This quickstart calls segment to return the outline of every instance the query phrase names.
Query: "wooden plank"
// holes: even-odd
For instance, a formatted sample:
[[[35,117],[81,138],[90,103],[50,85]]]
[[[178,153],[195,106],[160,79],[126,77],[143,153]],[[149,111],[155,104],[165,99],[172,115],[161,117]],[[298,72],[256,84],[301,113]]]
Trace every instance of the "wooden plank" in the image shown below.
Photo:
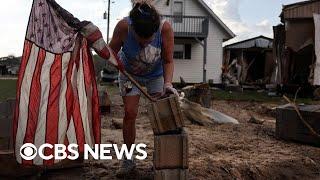
[[[155,136],[154,139],[154,149],[155,147],[154,156],[154,166],[156,170],[167,169],[187,169],[188,167],[188,138],[187,133],[183,131],[181,134]]]
[[[173,115],[175,120],[174,122],[176,127],[183,127],[184,125],[184,123],[182,118],[182,116],[183,118],[182,113],[179,102],[178,97],[175,96],[175,98],[170,98],[169,101],[172,112]]]
[[[180,133],[183,127],[184,126],[183,121],[181,110],[176,96],[170,96],[170,97],[153,102],[148,109],[148,112],[152,127],[155,135],[165,134],[172,133]]]
[[[188,170],[186,169],[167,169],[163,170],[155,170],[154,176],[154,180],[187,180],[188,178]]]

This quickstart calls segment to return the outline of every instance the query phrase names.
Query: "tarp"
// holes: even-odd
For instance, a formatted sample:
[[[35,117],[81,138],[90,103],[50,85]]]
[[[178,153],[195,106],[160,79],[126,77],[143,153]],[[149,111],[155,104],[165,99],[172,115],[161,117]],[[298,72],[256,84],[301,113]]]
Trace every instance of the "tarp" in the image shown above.
[[[315,30],[315,45],[316,61],[314,73],[314,85],[320,85],[320,14],[314,14]]]

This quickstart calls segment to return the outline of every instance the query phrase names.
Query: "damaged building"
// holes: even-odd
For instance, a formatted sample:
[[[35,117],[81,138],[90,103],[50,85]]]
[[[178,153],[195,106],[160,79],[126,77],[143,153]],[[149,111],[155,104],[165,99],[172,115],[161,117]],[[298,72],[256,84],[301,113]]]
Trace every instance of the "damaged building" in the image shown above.
[[[311,87],[311,89],[316,89],[320,84],[320,10],[320,0],[311,0],[297,3],[284,6],[280,16],[282,24],[273,27],[274,33],[274,58],[276,62],[276,67],[273,75],[272,82],[290,87]]]
[[[235,85],[244,84],[265,84],[270,82],[270,81],[275,64],[273,57],[273,39],[263,36],[259,36],[254,38],[253,38],[225,46],[224,51],[224,62],[222,79],[225,84],[237,84]]]

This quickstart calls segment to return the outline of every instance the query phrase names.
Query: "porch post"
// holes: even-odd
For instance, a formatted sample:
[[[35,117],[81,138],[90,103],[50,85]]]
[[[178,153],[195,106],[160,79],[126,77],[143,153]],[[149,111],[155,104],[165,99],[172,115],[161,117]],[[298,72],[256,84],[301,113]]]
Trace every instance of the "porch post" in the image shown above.
[[[207,81],[207,38],[205,38],[204,41],[203,50],[204,48],[203,59],[203,83],[206,83]]]

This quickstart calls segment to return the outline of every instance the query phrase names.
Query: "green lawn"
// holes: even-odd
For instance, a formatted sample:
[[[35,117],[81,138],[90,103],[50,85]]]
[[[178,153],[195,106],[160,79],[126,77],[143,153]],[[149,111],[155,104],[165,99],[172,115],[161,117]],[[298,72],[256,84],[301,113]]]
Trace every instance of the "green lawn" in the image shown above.
[[[286,103],[286,101],[281,97],[270,97],[264,92],[258,93],[260,92],[253,91],[235,92],[231,92],[219,90],[215,90],[214,92],[213,90],[213,95],[214,99],[219,100],[227,100],[244,101],[263,102],[282,103]],[[319,105],[319,102],[315,101],[311,100],[313,99],[303,98],[299,98],[295,101],[298,103],[313,104],[318,103]],[[289,97],[289,98],[294,99],[294,97],[290,96]]]
[[[265,102],[282,103],[280,104],[286,103],[282,97],[270,97],[265,93],[261,93],[254,91],[234,92],[230,92],[219,90],[214,90],[213,93],[214,99],[219,100],[227,100],[244,101]],[[16,94],[16,80],[0,80],[0,102],[5,100],[8,99],[15,98]],[[113,85],[106,85],[105,83],[107,90],[107,92],[112,95],[113,94],[117,94],[119,90],[117,86]],[[297,103],[313,104],[317,103],[318,105],[320,102],[318,101],[313,101],[312,99],[300,98],[298,100],[297,98]],[[293,99],[293,96],[289,98]]]
[[[0,101],[5,101],[3,100],[15,98],[16,94],[16,80],[0,80]]]

